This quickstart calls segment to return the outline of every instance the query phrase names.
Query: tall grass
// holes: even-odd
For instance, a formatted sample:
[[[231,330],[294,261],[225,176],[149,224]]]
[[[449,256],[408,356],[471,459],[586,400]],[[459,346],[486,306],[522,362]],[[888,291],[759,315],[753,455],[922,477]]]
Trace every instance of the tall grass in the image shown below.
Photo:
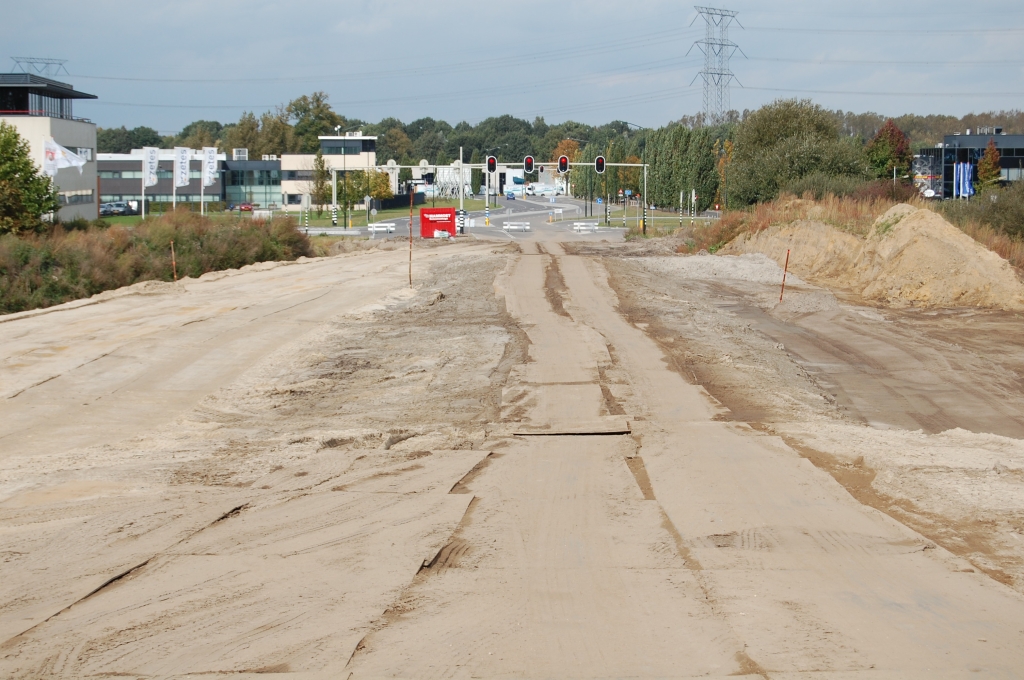
[[[178,211],[128,227],[115,226],[107,228],[98,223],[85,228],[65,229],[60,224],[47,234],[21,236],[7,235],[0,237],[0,313],[9,313],[50,306],[147,280],[173,281],[170,244],[174,240],[178,277],[197,277],[207,272],[239,267],[257,262],[289,259],[314,255],[308,238],[297,230],[293,219],[255,220],[248,218],[211,219],[186,211]]]

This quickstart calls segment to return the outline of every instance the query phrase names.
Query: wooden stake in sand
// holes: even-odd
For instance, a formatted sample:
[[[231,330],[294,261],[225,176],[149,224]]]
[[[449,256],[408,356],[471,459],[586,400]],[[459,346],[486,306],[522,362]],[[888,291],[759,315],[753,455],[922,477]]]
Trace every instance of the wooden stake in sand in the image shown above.
[[[174,243],[171,239],[170,244],[172,259],[172,269],[175,283],[176,281],[177,283],[176,264],[175,254],[174,247]]]
[[[781,303],[783,298],[784,291],[785,285],[786,275],[788,271],[788,262],[790,254],[790,250],[788,248],[785,263],[784,272],[784,276],[783,276],[779,302]]]

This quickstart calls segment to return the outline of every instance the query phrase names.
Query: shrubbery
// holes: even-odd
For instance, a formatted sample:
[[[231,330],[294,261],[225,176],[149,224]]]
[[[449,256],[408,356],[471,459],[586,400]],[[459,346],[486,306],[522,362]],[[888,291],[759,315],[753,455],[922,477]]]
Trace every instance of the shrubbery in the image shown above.
[[[292,259],[314,255],[308,238],[297,230],[295,220],[287,217],[264,221],[243,217],[208,218],[182,210],[142,222],[134,227],[106,226],[102,220],[90,224],[78,222],[55,226],[50,233],[0,236],[0,313],[9,313],[58,304],[146,280],[173,281],[170,242],[174,240],[178,277],[197,277],[207,272],[239,267],[257,262]]]

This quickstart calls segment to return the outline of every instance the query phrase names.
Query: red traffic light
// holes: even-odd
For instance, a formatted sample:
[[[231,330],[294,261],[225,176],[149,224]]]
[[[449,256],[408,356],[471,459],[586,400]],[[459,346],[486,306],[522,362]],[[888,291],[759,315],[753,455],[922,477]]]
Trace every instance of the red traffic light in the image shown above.
[[[605,158],[602,156],[598,156],[595,160],[595,171],[599,174],[603,174],[605,171]]]
[[[558,158],[558,173],[567,173],[569,166],[569,160],[567,156],[563,155]]]
[[[524,173],[534,173],[534,158],[531,156],[526,156],[524,160]]]
[[[493,156],[488,156],[487,161],[487,171],[490,173],[494,173],[496,170],[496,158]]]

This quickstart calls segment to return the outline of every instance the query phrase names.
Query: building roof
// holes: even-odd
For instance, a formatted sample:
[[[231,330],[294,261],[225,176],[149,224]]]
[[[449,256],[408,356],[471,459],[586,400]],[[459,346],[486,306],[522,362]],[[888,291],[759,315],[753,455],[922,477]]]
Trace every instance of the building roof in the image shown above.
[[[0,89],[30,89],[56,99],[97,99],[98,96],[75,90],[73,86],[33,74],[21,73],[0,73]]]
[[[1024,148],[1024,135],[1004,134],[952,134],[944,136],[944,142],[947,148],[982,148],[986,147],[990,139],[995,140],[997,148]]]

